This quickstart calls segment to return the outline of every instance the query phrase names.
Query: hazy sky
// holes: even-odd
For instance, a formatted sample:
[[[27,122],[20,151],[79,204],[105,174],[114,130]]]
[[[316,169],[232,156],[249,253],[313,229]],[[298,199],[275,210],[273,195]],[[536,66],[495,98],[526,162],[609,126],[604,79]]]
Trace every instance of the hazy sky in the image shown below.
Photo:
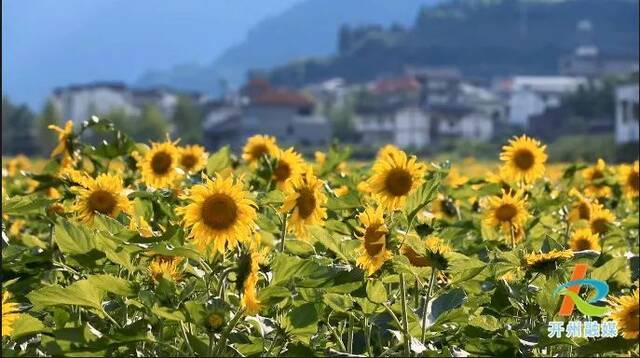
[[[113,80],[132,81],[148,70],[169,68],[174,65],[195,62],[208,63],[229,46],[241,41],[249,28],[263,18],[280,13],[300,0],[54,0],[2,0],[2,92],[16,102],[28,102],[39,110],[43,99],[55,86],[99,80]]]

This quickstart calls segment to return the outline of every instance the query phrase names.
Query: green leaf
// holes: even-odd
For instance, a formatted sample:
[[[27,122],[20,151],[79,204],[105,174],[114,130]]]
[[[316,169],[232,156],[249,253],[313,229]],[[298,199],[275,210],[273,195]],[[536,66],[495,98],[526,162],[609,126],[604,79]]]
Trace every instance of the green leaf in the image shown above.
[[[96,275],[88,276],[87,279],[92,285],[101,290],[112,293],[122,296],[129,297],[137,295],[137,291],[132,283],[124,279],[120,278],[107,274]]]
[[[201,326],[205,326],[207,323],[208,314],[207,316],[207,310],[204,304],[200,302],[194,301],[188,301],[183,304],[187,312],[187,317],[189,321],[197,325]]]
[[[312,244],[307,241],[299,240],[289,240],[285,242],[285,247],[286,251],[300,257],[307,257],[315,254],[315,250]]]
[[[212,154],[209,158],[206,166],[206,170],[207,174],[211,176],[220,171],[228,167],[231,163],[231,151],[229,146],[225,146],[217,151],[217,152]]]
[[[601,354],[611,352],[626,352],[633,349],[634,346],[637,347],[637,340],[628,340],[621,337],[616,337],[614,338],[602,338],[591,341],[577,348],[577,354],[581,356],[593,356],[597,354]]]
[[[627,258],[623,257],[615,257],[603,264],[603,265],[592,270],[591,274],[591,278],[600,280],[605,281],[615,280],[623,284],[630,284],[631,273],[629,267],[629,262]]]
[[[472,325],[492,332],[502,328],[501,324],[497,318],[489,315],[481,315],[472,318],[469,322],[471,326]]]
[[[353,302],[348,294],[347,295],[331,293],[328,293],[323,295],[322,299],[325,304],[330,307],[335,311],[340,312],[347,312],[353,307]]]
[[[54,240],[63,253],[75,255],[86,254],[97,248],[96,242],[92,237],[87,228],[83,226],[77,226],[67,221],[63,221],[56,224],[54,228]]]
[[[367,282],[366,291],[368,299],[372,302],[380,304],[387,302],[387,293],[384,285],[381,281],[373,279],[375,280],[368,280]]]
[[[317,323],[318,321],[318,308],[316,303],[305,303],[300,306],[295,308],[288,313],[283,320],[282,325],[288,333],[304,341],[308,341],[308,338],[316,332],[318,327]]]
[[[196,251],[187,247],[169,247],[165,244],[158,244],[150,247],[147,252],[154,254],[173,257],[174,256],[188,258],[197,261],[201,258],[200,254]]]
[[[59,305],[75,305],[94,308],[102,312],[102,307],[101,303],[106,291],[97,287],[88,280],[82,280],[76,282],[65,288],[58,286],[48,286],[31,292],[26,296],[37,308]]]
[[[440,173],[436,173],[431,180],[426,181],[425,183],[407,198],[404,211],[410,223],[418,212],[428,205],[435,197],[440,185],[441,175]]]
[[[316,226],[309,226],[308,230],[313,238],[319,242],[328,249],[337,255],[338,257],[347,262],[349,261],[349,256],[343,251],[344,247],[345,246],[341,245],[341,240],[337,239],[333,235],[323,228]]]
[[[186,319],[183,313],[177,310],[174,310],[166,307],[158,306],[154,306],[150,311],[160,317],[170,320],[175,321],[185,321]]]
[[[30,315],[26,314],[20,314],[19,317],[13,325],[13,330],[11,336],[14,340],[24,336],[44,332],[49,330],[41,321]]]
[[[4,215],[17,216],[21,216],[35,214],[41,214],[45,211],[43,209],[53,201],[37,195],[31,194],[32,195],[14,196],[8,199],[2,199],[2,212]]]
[[[318,270],[318,264],[310,260],[301,259],[297,257],[280,253],[276,255],[272,264],[273,278],[271,285],[283,285],[292,279],[305,277]]]
[[[132,255],[141,250],[137,246],[125,244],[117,242],[110,237],[101,232],[95,234],[96,245],[100,251],[104,252],[109,260],[126,268],[131,272],[137,271],[131,260]]]
[[[434,300],[429,302],[427,310],[427,327],[432,326],[444,313],[460,306],[464,303],[466,296],[462,289],[453,289],[439,296]]]
[[[291,297],[291,292],[287,288],[279,286],[269,286],[265,288],[258,291],[258,299],[263,305],[268,306],[272,306],[280,302],[286,298]]]
[[[285,197],[282,191],[278,190],[274,190],[267,193],[258,200],[261,205],[270,205],[268,204],[275,205],[282,204],[284,200]]]
[[[347,195],[342,196],[338,198],[334,197],[330,197],[327,203],[326,207],[330,210],[335,210],[333,211],[342,210],[347,210],[357,208],[361,206],[360,198],[357,192],[350,191]]]

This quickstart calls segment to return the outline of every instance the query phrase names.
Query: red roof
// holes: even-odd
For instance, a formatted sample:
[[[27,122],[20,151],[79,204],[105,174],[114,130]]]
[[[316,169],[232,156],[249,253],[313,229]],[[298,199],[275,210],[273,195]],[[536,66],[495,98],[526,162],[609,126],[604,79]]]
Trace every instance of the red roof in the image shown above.
[[[390,79],[380,80],[374,83],[372,88],[373,92],[381,93],[396,92],[418,91],[420,88],[420,83],[413,77],[403,77],[401,78],[394,78]]]
[[[313,101],[307,97],[297,92],[285,89],[274,88],[264,79],[257,78],[249,81],[249,82],[245,88],[245,92],[249,97],[251,103],[259,105],[285,106],[300,107],[313,107]]]

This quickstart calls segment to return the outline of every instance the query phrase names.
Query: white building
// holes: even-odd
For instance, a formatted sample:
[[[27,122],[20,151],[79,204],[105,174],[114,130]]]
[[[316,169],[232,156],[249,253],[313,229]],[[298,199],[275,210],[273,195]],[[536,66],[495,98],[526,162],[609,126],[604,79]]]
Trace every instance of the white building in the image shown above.
[[[576,92],[581,87],[587,86],[588,82],[586,78],[580,77],[556,76],[516,76],[500,84],[498,90],[504,94],[508,100],[509,112],[509,122],[527,128],[530,118],[535,115],[542,114],[546,109],[558,107],[563,96]]]
[[[622,144],[630,142],[639,142],[639,87],[638,83],[619,86],[616,88],[615,95],[616,110],[615,117],[615,140],[617,144]]]
[[[355,128],[361,135],[362,142],[369,146],[378,147],[388,144],[393,144],[401,148],[423,148],[431,143],[430,132],[430,119],[426,112],[417,106],[408,106],[386,111],[372,111],[368,113],[358,113],[354,116]]]

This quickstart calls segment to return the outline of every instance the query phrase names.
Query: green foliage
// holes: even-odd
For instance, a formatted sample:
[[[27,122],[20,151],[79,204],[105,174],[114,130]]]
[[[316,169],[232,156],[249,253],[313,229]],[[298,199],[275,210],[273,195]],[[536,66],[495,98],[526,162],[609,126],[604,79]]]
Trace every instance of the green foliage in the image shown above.
[[[180,96],[177,103],[173,114],[172,121],[176,128],[177,137],[178,135],[184,144],[196,144],[202,142],[202,128],[203,116],[194,102],[188,97]]]

